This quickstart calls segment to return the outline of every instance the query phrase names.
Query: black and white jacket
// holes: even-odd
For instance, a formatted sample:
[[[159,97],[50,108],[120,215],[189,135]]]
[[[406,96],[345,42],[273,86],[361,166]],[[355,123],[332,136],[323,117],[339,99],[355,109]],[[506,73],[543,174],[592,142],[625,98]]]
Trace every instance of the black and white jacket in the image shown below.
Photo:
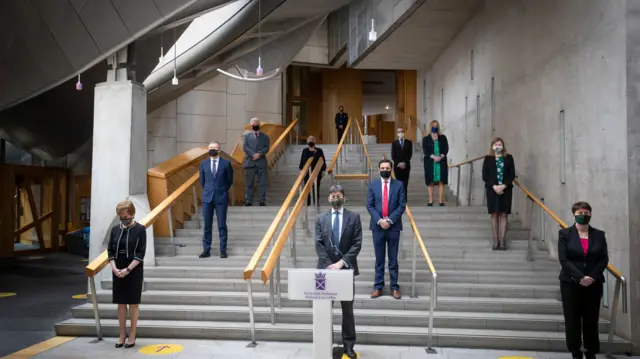
[[[134,225],[128,228],[124,228],[119,224],[113,227],[112,227],[107,249],[108,253],[109,261],[118,259],[123,254],[120,254],[118,249],[123,243],[126,250],[126,256],[127,260],[131,261],[135,259],[141,262],[144,260],[146,249],[146,228],[139,223],[135,223]]]

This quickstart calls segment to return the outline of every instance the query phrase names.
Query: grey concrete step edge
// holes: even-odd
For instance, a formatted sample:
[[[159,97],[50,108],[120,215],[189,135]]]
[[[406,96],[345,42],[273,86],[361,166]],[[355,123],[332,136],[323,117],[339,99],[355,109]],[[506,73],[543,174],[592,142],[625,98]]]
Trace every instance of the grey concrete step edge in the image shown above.
[[[433,344],[437,347],[453,347],[548,351],[564,351],[566,346],[564,333],[556,332],[541,332],[500,330],[445,328],[434,328]],[[137,333],[139,337],[235,340],[250,340],[249,323],[218,322],[165,321],[139,320]],[[358,344],[399,345],[414,345],[425,346],[427,342],[427,328],[379,326],[357,326]],[[310,342],[312,338],[312,326],[308,324],[278,324],[256,323],[256,337],[258,341],[289,341]],[[96,332],[94,319],[70,319],[55,325],[56,334],[60,336],[94,336]],[[116,336],[118,332],[118,320],[106,319],[101,321],[103,333],[108,336]],[[631,348],[630,343],[615,336],[612,350],[615,354],[629,352]],[[340,342],[340,325],[334,325],[334,341]],[[603,345],[602,351],[608,350],[606,335],[601,334],[600,338]]]
[[[545,331],[555,332],[564,330],[564,317],[560,315],[540,315],[508,313],[440,312],[434,311],[434,327],[445,328]],[[249,307],[223,306],[156,305],[140,304],[140,320],[159,320],[220,321],[243,322],[249,321]],[[354,314],[360,325],[380,326],[385,325],[403,327],[411,326],[416,327],[428,327],[429,311],[407,310],[388,310],[354,309]],[[276,323],[291,323],[308,324],[312,323],[312,308],[275,308]],[[93,306],[89,303],[72,308],[73,318],[93,318]],[[117,319],[117,304],[101,304],[99,308],[101,318],[108,319]],[[270,322],[270,307],[254,307],[256,322]],[[600,320],[600,332],[607,333],[608,327],[608,321]],[[342,314],[341,310],[333,310],[334,321],[341,322]]]

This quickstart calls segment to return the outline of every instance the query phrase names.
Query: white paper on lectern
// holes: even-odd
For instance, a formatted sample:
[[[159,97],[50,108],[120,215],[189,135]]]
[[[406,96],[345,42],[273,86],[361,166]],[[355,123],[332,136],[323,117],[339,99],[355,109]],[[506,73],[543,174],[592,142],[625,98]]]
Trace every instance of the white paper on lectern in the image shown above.
[[[288,299],[293,300],[315,300],[346,301],[353,300],[354,296],[353,288],[354,276],[352,270],[329,270],[307,269],[292,269],[288,271]]]

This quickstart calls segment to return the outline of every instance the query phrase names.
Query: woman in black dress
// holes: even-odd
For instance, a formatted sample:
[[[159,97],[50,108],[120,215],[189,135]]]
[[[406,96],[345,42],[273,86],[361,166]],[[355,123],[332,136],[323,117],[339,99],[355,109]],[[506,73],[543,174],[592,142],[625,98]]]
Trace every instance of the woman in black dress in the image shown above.
[[[146,230],[144,226],[134,221],[135,207],[131,201],[127,200],[118,203],[116,211],[121,223],[112,228],[108,245],[108,255],[113,275],[113,303],[118,304],[118,315],[120,331],[119,339],[115,346],[129,348],[135,346],[137,324],[143,281],[143,262],[146,249]],[[130,307],[131,331],[127,337],[126,331],[127,305]]]
[[[424,158],[424,165],[425,181],[428,188],[429,199],[428,206],[433,206],[434,185],[437,184],[439,193],[439,206],[444,207],[444,187],[448,182],[448,171],[447,156],[449,148],[447,137],[440,133],[440,129],[439,122],[435,120],[430,123],[431,129],[431,133],[423,138],[422,143]]]
[[[308,144],[308,148],[303,149],[299,165],[299,169],[302,170],[308,159],[314,157],[311,166],[311,171],[313,171],[319,159],[322,158],[323,160],[323,164],[319,174],[318,174],[316,183],[315,188],[315,195],[316,205],[319,206],[319,190],[323,171],[325,171],[327,166],[325,157],[322,149],[317,147],[316,146],[316,139],[314,136],[310,136],[307,138]],[[311,197],[313,191],[309,195],[307,201],[307,205],[311,205]],[[307,174],[304,179],[304,183],[308,182],[309,175]]]
[[[493,231],[493,250],[506,250],[505,237],[507,229],[508,219],[507,215],[511,213],[513,181],[515,180],[515,165],[513,157],[507,153],[503,138],[496,138],[491,143],[489,155],[485,156],[482,169],[482,178],[485,184],[488,212],[491,216]]]

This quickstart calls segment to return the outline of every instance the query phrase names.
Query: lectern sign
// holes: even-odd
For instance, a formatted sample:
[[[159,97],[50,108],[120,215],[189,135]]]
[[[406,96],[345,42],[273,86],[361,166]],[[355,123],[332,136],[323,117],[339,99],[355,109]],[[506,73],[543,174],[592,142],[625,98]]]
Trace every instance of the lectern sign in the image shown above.
[[[288,293],[289,299],[298,300],[327,300],[332,301],[349,300],[353,300],[353,271],[349,270],[326,270],[304,269],[289,270],[288,283]]]

